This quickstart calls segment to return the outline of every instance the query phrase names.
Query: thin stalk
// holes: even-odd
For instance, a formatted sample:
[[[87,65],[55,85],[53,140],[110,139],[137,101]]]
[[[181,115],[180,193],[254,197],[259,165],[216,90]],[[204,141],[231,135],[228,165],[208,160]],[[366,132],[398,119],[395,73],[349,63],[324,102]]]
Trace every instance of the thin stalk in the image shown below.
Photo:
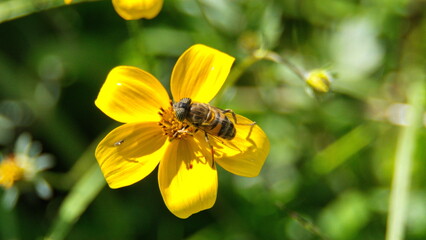
[[[255,56],[256,55],[251,55],[246,58],[232,69],[224,85],[218,94],[216,95],[215,99],[214,104],[220,106],[224,101],[223,99],[224,91],[231,86],[233,86],[235,83],[248,68],[258,61],[262,59]]]
[[[241,62],[233,68],[227,79],[224,86],[221,91],[217,95],[215,101],[215,105],[220,105],[221,103],[224,91],[229,87],[234,85],[244,72],[255,63],[261,60],[268,60],[280,64],[287,66],[288,68],[304,82],[305,78],[303,72],[293,64],[276,53],[272,51],[260,49],[253,52],[253,54],[247,57]]]
[[[12,20],[17,18],[26,16],[30,14],[50,9],[65,5],[64,0],[10,0],[8,1],[4,1],[0,2],[0,23]],[[74,0],[72,3],[86,2],[91,1],[99,1],[97,0]]]
[[[262,59],[255,56],[250,56],[246,58],[240,63],[235,67],[232,70],[225,84],[226,84],[225,87],[234,85],[237,80],[238,80],[245,71],[255,63]]]
[[[312,169],[315,172],[322,175],[328,174],[339,166],[340,166],[351,157],[373,142],[375,138],[375,131],[373,131],[374,125],[370,124],[363,124],[355,128],[325,148],[325,149],[318,153],[309,165]]]
[[[305,82],[305,77],[302,71],[298,68],[292,63],[286,59],[282,57],[276,53],[271,51],[267,51],[263,54],[262,54],[264,59],[272,61],[286,66],[296,75],[304,82]]]
[[[103,188],[106,182],[95,160],[94,159],[94,164],[89,168],[84,176],[77,182],[65,199],[60,207],[58,216],[57,216],[51,229],[48,235],[45,239],[48,240],[59,240],[64,239],[78,219]]]
[[[148,52],[147,52],[145,44],[145,39],[143,35],[144,33],[141,20],[132,20],[130,21],[126,21],[127,26],[130,37],[135,50],[137,51],[137,64],[143,69],[149,72],[152,72],[150,71],[152,67],[150,64]]]
[[[425,101],[425,84],[419,81],[412,84],[407,94],[409,97],[409,102],[412,107],[408,115],[408,126],[402,128],[399,137],[396,153],[393,177],[390,199],[389,212],[387,223],[386,240],[402,240],[404,235],[409,197],[412,162],[416,147],[417,132],[422,128],[423,109],[423,105]]]
[[[200,10],[200,12],[204,19],[207,23],[208,25],[212,27],[215,31],[220,32],[220,28],[219,30],[216,25],[211,21],[207,15],[205,8],[204,3],[203,3],[199,0],[194,1],[196,2]]]

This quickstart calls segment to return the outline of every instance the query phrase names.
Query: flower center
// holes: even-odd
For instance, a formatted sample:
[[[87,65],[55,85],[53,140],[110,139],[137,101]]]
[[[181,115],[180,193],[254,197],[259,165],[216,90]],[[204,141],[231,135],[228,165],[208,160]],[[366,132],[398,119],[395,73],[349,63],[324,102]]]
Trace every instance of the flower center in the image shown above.
[[[169,137],[169,141],[171,141],[175,139],[182,139],[186,137],[187,136],[193,136],[197,129],[187,123],[179,121],[176,117],[175,112],[173,109],[172,101],[171,106],[167,109],[160,108],[160,110],[159,114],[161,117],[159,124],[163,131],[163,135],[164,135]]]
[[[4,159],[0,164],[0,186],[3,186],[4,188],[8,188],[12,187],[15,181],[19,180],[24,177],[23,176],[24,171],[16,162],[13,155],[12,155]]]

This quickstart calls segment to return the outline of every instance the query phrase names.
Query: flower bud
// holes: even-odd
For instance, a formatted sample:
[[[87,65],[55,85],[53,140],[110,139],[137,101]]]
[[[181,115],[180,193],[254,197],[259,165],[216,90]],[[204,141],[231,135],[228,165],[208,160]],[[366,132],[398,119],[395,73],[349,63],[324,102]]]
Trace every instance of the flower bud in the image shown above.
[[[326,70],[318,69],[310,72],[309,72],[305,78],[305,80],[309,87],[317,93],[326,93],[330,91],[330,86],[332,81],[332,77],[330,75]]]
[[[163,4],[163,0],[112,0],[113,6],[116,11],[123,19],[128,20],[135,20],[143,18],[150,19],[156,17],[159,13],[161,9]]]

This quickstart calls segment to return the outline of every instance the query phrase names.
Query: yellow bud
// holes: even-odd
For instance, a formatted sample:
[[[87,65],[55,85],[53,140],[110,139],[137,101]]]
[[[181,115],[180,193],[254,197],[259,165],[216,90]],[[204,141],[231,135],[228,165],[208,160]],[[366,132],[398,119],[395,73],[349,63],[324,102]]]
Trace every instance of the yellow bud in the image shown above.
[[[312,88],[315,92],[320,93],[326,93],[330,91],[330,87],[332,80],[332,78],[327,71],[319,69],[320,70],[314,70],[308,73],[307,77],[305,78],[306,82],[310,88]]]
[[[123,19],[128,20],[135,20],[143,18],[150,19],[156,17],[159,13],[163,5],[163,0],[112,0],[113,6],[116,11]]]

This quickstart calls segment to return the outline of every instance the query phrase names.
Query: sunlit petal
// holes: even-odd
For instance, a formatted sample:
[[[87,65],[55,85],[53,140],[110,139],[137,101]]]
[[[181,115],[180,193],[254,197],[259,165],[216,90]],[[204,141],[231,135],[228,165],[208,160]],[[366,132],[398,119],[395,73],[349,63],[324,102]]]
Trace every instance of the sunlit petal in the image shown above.
[[[236,135],[234,139],[228,141],[218,138],[209,137],[210,141],[214,148],[215,154],[215,161],[226,170],[234,174],[247,177],[254,177],[258,175],[269,153],[270,147],[269,141],[267,137],[260,127],[256,124],[251,126],[249,125],[242,125],[253,123],[252,121],[240,115],[236,115],[237,119],[237,124],[235,124],[236,130]],[[204,141],[199,138],[200,145]]]
[[[73,0],[64,0],[64,3],[67,4],[71,4]]]
[[[194,101],[208,103],[217,94],[228,76],[230,69],[234,61],[234,58],[224,53],[201,44],[197,44],[185,51],[178,60],[173,70],[171,80],[171,89],[174,101],[178,101],[185,97],[189,97]]]
[[[112,188],[118,188],[130,185],[139,181],[153,171],[163,157],[168,144],[166,137],[162,135],[161,129],[155,122],[145,122],[143,123],[128,123],[116,128],[107,135],[99,144],[96,150],[95,155],[108,184]]]
[[[134,20],[143,18],[150,19],[156,17],[159,13],[161,9],[163,4],[163,0],[113,0],[112,2],[114,7],[116,11],[123,19],[128,20]]]
[[[110,71],[105,82],[100,91],[95,103],[97,107],[110,117],[117,121],[125,123],[130,122],[153,121],[160,121],[159,111],[160,107],[166,108],[170,106],[168,94],[164,88],[158,80],[150,74],[136,67],[124,66],[119,66]]]
[[[172,213],[181,218],[186,218],[193,214],[205,209],[211,208],[215,203],[217,191],[217,171],[212,165],[210,159],[206,160],[203,156],[199,146],[191,140],[185,140],[173,141],[166,152],[164,159],[160,162],[159,171],[159,186],[164,200],[167,206]]]

